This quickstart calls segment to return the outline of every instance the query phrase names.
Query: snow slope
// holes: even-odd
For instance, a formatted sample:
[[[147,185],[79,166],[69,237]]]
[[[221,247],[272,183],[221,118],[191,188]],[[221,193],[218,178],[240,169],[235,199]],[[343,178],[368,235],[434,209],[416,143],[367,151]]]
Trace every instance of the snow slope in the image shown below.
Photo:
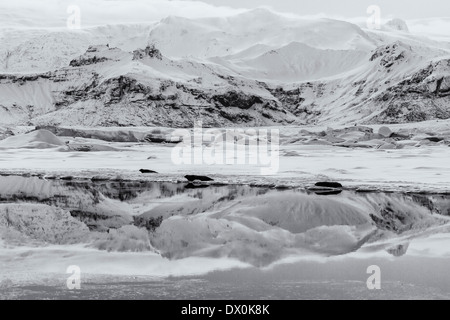
[[[148,126],[190,127],[196,119],[202,119],[206,126],[256,126],[286,124],[343,123],[396,123],[449,118],[450,47],[448,42],[431,39],[409,32],[403,21],[395,20],[380,31],[369,31],[347,22],[329,19],[309,19],[278,14],[266,9],[257,9],[226,16],[194,19],[170,16],[159,21],[140,24],[117,24],[84,28],[80,30],[17,28],[0,29],[1,44],[0,49],[0,125],[27,125]]]

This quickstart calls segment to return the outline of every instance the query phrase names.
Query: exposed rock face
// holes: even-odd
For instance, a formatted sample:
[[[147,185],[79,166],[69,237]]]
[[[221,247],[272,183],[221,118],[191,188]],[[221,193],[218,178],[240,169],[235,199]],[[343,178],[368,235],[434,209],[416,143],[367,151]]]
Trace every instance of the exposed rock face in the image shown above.
[[[398,41],[392,44],[379,48],[375,51],[369,61],[374,61],[380,58],[379,64],[383,67],[387,69],[391,68],[395,63],[399,63],[407,57],[408,53],[412,48],[406,46],[402,43]]]
[[[70,62],[70,66],[73,67],[77,67],[94,64],[103,62],[108,60],[107,58],[103,57],[97,58],[97,56],[95,56],[91,58],[86,58],[80,57],[79,59],[75,59]]]
[[[133,51],[133,60],[139,60],[144,58],[145,57],[155,58],[161,60],[162,60],[163,57],[160,51],[156,48],[154,44],[150,44],[152,45],[148,45],[144,50],[140,49]]]
[[[384,94],[377,97],[374,102],[387,106],[385,110],[379,115],[374,118],[376,122],[386,123],[415,122],[436,119],[446,119],[450,118],[450,110],[449,106],[450,100],[450,90],[449,85],[450,81],[450,59],[446,59],[431,64],[427,67],[416,72],[410,77],[387,89]]]
[[[89,47],[84,55],[82,55],[76,59],[71,60],[69,64],[72,67],[78,67],[90,65],[104,62],[110,59],[106,58],[108,57],[101,56],[103,51],[108,50],[109,50],[109,46],[89,46]]]
[[[262,104],[263,100],[257,96],[250,96],[241,92],[231,91],[221,95],[217,95],[212,97],[213,100],[217,102],[224,107],[236,107],[240,109],[247,110],[256,104]]]

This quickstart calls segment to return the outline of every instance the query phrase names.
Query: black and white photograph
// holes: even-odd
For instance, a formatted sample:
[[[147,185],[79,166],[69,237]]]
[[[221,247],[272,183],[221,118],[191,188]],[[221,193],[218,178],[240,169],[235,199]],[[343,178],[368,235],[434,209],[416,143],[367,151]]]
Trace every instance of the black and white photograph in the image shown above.
[[[227,315],[277,315],[271,301],[346,300],[450,300],[450,7],[449,0],[95,0],[1,0],[0,5],[0,300],[119,300],[178,301],[178,306],[167,310],[174,315],[209,318]],[[218,302],[207,307],[206,301]]]

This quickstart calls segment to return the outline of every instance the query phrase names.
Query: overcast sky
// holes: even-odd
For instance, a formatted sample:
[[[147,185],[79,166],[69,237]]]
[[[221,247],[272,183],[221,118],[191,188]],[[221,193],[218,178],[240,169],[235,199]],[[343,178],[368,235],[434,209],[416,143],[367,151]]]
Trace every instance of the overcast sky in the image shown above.
[[[333,16],[356,17],[366,16],[366,10],[371,5],[378,5],[381,9],[382,15],[393,17],[393,16],[405,19],[412,19],[436,17],[446,17],[450,16],[450,0],[194,0],[201,1],[215,5],[224,5],[236,8],[254,8],[262,5],[271,7],[279,11],[294,13],[300,15],[307,15],[324,14]]]
[[[383,21],[396,17],[408,20],[435,17],[450,17],[450,0],[444,0],[200,0],[41,0],[0,0],[0,27],[65,27],[68,14],[67,10],[70,5],[76,5],[80,8],[82,25],[87,26],[123,23],[137,23],[158,21],[170,15],[192,18],[229,15],[238,13],[245,9],[250,9],[263,6],[270,7],[275,11],[284,12],[301,16],[323,16],[340,19],[344,19],[355,22],[354,18],[367,19],[367,9],[369,5],[378,5],[381,10],[381,17]],[[444,34],[449,34],[450,19],[445,20],[441,19],[433,21],[431,26],[428,22],[420,24],[421,28],[437,30]]]

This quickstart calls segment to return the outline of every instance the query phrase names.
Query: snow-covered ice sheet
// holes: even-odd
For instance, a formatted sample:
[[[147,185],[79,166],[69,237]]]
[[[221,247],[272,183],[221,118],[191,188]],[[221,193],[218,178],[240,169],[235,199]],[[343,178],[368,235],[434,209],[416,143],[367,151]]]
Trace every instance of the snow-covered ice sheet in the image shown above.
[[[21,142],[19,137],[13,137],[0,142],[0,172],[59,174],[90,177],[101,174],[111,177],[120,175],[124,178],[177,181],[187,174],[197,174],[213,176],[217,181],[228,183],[259,183],[304,186],[322,180],[333,180],[341,182],[344,186],[353,188],[368,187],[394,191],[405,190],[444,192],[449,191],[450,169],[448,162],[450,151],[447,143],[423,143],[423,138],[443,135],[446,139],[450,134],[449,121],[433,122],[397,125],[390,126],[393,131],[407,130],[413,136],[411,140],[397,141],[397,148],[355,147],[345,148],[317,141],[312,134],[325,130],[327,127],[277,127],[280,133],[279,164],[273,175],[261,175],[262,168],[268,167],[264,164],[250,165],[238,165],[235,155],[230,164],[175,164],[172,157],[176,144],[168,144],[133,142],[122,143],[71,137],[59,137],[61,141],[77,146],[90,145],[105,151],[77,152],[64,146],[55,145],[58,141],[35,142],[27,136]],[[157,175],[142,175],[137,171],[142,168],[158,171]],[[108,128],[96,130],[114,135],[114,129]],[[298,134],[304,129],[311,133],[311,137]],[[144,137],[145,128],[133,129]],[[354,139],[352,134],[340,135],[346,139]],[[386,142],[377,140],[370,140],[381,145]],[[380,126],[371,126],[376,133]],[[22,147],[12,148],[12,142]],[[295,142],[300,136],[304,141]],[[116,132],[124,129],[117,127]],[[165,129],[168,134],[173,130]]]

